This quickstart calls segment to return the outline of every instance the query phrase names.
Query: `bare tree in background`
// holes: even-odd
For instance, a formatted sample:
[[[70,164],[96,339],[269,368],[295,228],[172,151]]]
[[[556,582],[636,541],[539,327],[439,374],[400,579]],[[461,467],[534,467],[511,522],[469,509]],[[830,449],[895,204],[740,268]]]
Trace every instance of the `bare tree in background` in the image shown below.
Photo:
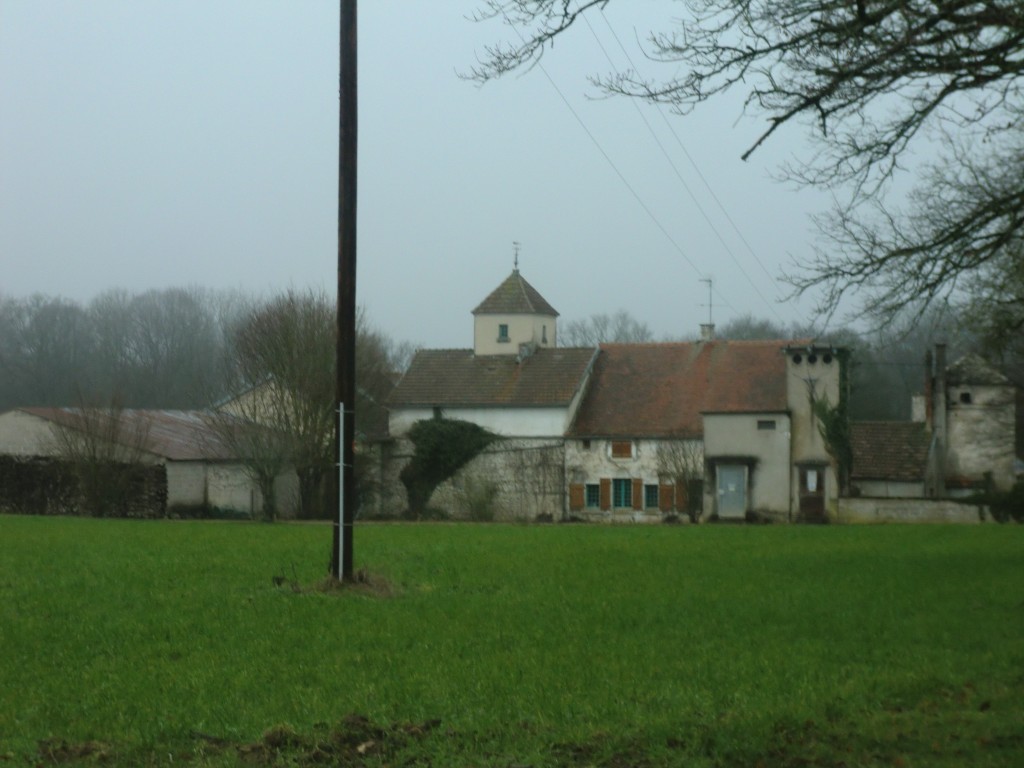
[[[665,79],[650,79],[630,70],[592,79],[603,91],[664,103],[683,115],[733,89],[744,92],[746,109],[765,118],[764,130],[742,156],[744,160],[780,129],[802,124],[810,140],[803,159],[781,169],[782,178],[827,190],[836,199],[833,210],[817,220],[825,237],[822,246],[787,277],[797,293],[820,291],[819,311],[831,316],[844,296],[854,290],[865,300],[865,310],[881,324],[910,306],[922,311],[931,304],[963,300],[962,290],[975,299],[978,311],[988,312],[993,306],[984,300],[990,287],[1003,286],[995,330],[1024,328],[1024,285],[1005,277],[1020,274],[1024,247],[1024,7],[1019,0],[778,0],[684,0],[674,29],[650,32],[645,50],[648,60],[667,64]],[[515,28],[509,42],[488,46],[467,76],[482,83],[532,64],[582,17],[599,15],[610,0],[483,0],[479,20],[499,19]],[[910,173],[918,185],[905,201],[890,183],[901,173]]]
[[[647,324],[639,321],[623,309],[613,314],[601,313],[593,314],[588,319],[569,321],[559,331],[559,345],[567,347],[591,347],[603,343],[619,342],[624,343],[636,343],[653,341],[654,335]]]
[[[323,480],[333,468],[335,332],[335,304],[321,291],[292,289],[254,308],[235,333],[229,355],[236,396],[228,411],[252,426],[229,439],[236,441],[240,454],[257,460],[264,467],[259,471],[266,479],[279,460],[296,471],[299,479],[300,514],[305,517],[324,517],[328,512],[324,506]],[[357,315],[355,425],[358,436],[373,438],[387,433],[387,411],[383,405],[400,372],[396,367],[409,353],[370,325],[364,310]],[[225,422],[217,431],[229,431],[239,426]]]
[[[231,358],[236,374],[248,393],[254,431],[268,428],[288,437],[287,458],[299,477],[300,514],[305,517],[323,516],[322,481],[333,465],[332,441],[334,418],[334,306],[322,291],[299,291],[292,289],[256,308],[234,335]]]
[[[138,486],[139,470],[149,437],[150,423],[142,413],[123,409],[116,398],[104,406],[86,406],[63,410],[58,420],[54,421],[52,430],[58,456],[69,466],[76,478],[80,497],[87,513],[97,517],[127,514],[133,492]]]
[[[676,508],[685,507],[685,512],[692,523],[698,523],[703,513],[703,501],[704,459],[702,443],[697,440],[678,439],[659,442],[657,448],[657,461],[659,474],[672,479],[675,484],[677,497]],[[678,498],[684,494],[684,498]]]
[[[242,463],[246,473],[258,487],[262,499],[261,513],[264,520],[274,522],[279,514],[277,491],[277,482],[280,476],[290,468],[293,447],[291,436],[265,425],[271,398],[264,398],[262,389],[258,388],[245,393],[231,401],[230,407],[203,412],[202,419],[220,445],[228,454]]]

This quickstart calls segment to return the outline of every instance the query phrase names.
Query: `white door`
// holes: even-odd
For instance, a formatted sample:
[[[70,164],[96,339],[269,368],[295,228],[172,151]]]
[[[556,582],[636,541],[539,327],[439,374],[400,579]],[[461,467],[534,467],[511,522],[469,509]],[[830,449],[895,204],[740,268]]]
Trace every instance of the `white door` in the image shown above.
[[[746,491],[747,467],[743,465],[717,465],[717,511],[720,518],[735,519],[744,519],[747,509]]]

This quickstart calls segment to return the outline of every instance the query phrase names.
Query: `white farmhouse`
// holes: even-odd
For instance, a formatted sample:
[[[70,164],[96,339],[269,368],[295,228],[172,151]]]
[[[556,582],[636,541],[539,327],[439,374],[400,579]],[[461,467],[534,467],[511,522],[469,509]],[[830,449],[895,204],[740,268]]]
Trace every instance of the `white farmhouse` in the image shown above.
[[[665,344],[603,344],[596,348],[558,348],[556,311],[516,270],[474,310],[474,349],[420,350],[390,397],[390,433],[400,446],[392,456],[399,461],[408,460],[412,446],[400,444],[412,425],[420,420],[445,417],[473,422],[502,437],[436,492],[433,504],[459,514],[460,494],[487,484],[494,486],[499,517],[647,521],[685,515],[721,519],[745,519],[756,516],[782,520],[823,520],[840,493],[836,464],[825,444],[815,416],[814,403],[826,399],[832,406],[840,401],[841,351],[807,342],[728,342],[707,338],[701,342]],[[397,483],[397,468],[389,476]]]

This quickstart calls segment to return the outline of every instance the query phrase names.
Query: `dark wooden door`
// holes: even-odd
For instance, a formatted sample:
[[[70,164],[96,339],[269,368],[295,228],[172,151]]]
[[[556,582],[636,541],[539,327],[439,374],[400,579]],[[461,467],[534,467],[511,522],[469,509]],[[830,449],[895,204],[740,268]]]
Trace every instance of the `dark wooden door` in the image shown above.
[[[800,484],[799,505],[799,522],[821,523],[825,522],[824,486],[825,482],[825,468],[820,466],[799,467]]]

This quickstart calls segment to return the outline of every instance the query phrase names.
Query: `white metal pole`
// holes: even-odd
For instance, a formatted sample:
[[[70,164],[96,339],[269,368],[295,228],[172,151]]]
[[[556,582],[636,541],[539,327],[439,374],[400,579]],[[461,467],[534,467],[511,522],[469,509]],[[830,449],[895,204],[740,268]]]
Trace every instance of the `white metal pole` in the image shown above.
[[[339,458],[338,467],[338,488],[337,533],[338,571],[337,578],[346,573],[345,566],[345,555],[343,543],[343,538],[345,534],[344,525],[344,474],[345,468],[344,437],[345,415],[344,403],[339,403],[338,454]]]

